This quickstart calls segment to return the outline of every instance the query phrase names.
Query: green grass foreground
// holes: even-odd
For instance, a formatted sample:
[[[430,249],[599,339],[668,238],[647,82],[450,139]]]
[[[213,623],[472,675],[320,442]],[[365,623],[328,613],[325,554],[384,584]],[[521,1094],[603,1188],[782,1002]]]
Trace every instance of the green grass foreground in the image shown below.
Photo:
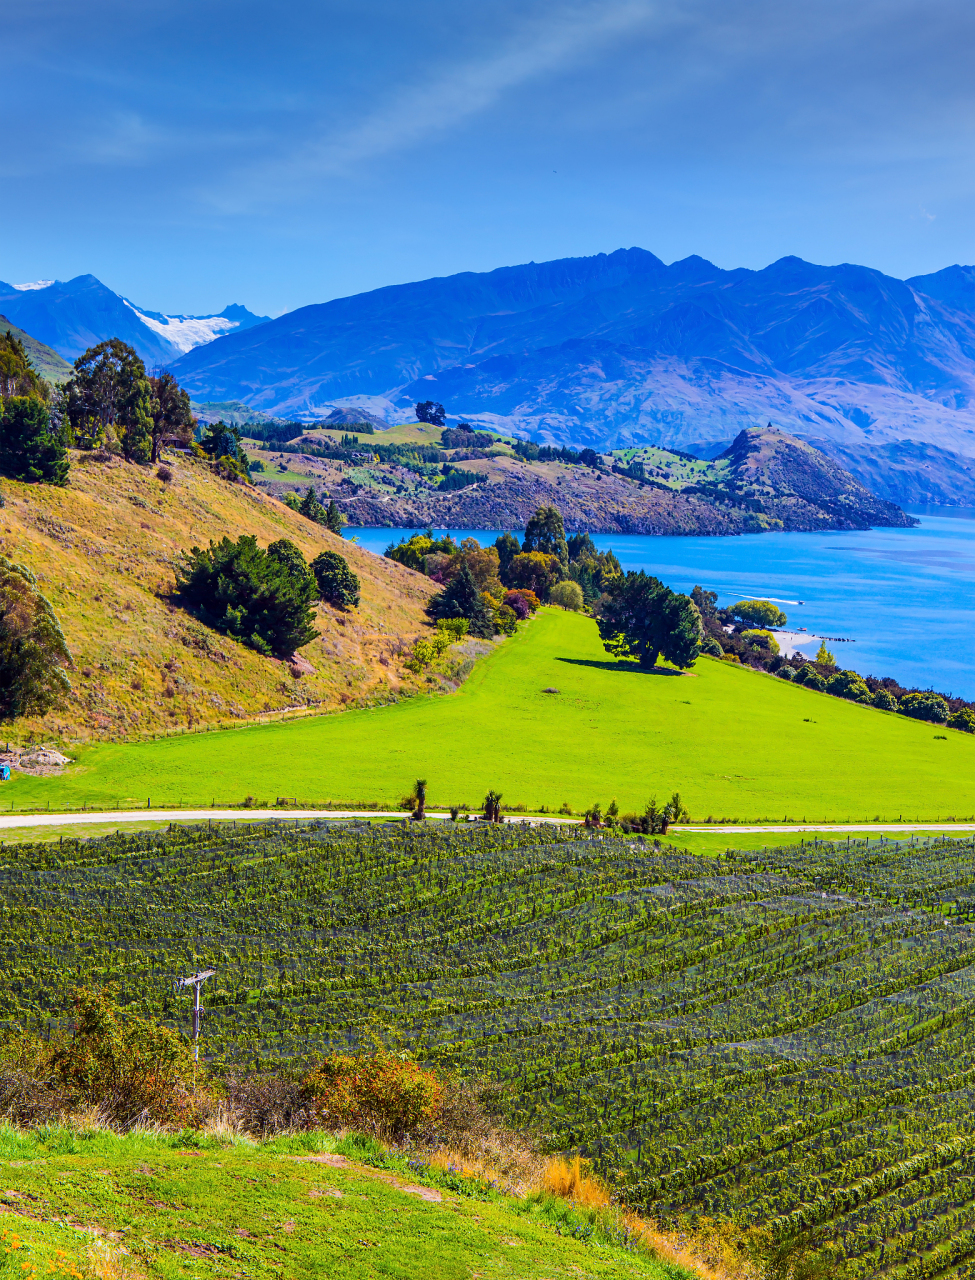
[[[975,736],[852,704],[705,656],[685,675],[670,670],[647,673],[606,656],[591,618],[547,608],[515,637],[482,660],[458,693],[281,724],[138,743],[99,745],[80,750],[77,764],[59,778],[18,778],[0,790],[0,808],[114,807],[120,804],[199,805],[239,803],[247,794],[273,804],[277,796],[296,797],[300,803],[397,803],[419,775],[429,779],[429,807],[466,803],[477,808],[489,787],[502,791],[505,804],[580,810],[616,797],[622,810],[642,809],[651,793],[663,798],[679,788],[694,820],[782,821],[947,820],[975,813]]]
[[[477,1182],[409,1165],[404,1157],[386,1155],[373,1143],[308,1134],[263,1145],[137,1132],[121,1137],[108,1132],[47,1129],[36,1138],[0,1129],[0,1166],[3,1170],[1,1278],[23,1280],[46,1276],[56,1280],[121,1280],[141,1276],[172,1280],[181,1277],[277,1276],[291,1280],[378,1277],[415,1280],[600,1277],[687,1280],[691,1273],[608,1241],[591,1215],[555,1201],[510,1199]]]

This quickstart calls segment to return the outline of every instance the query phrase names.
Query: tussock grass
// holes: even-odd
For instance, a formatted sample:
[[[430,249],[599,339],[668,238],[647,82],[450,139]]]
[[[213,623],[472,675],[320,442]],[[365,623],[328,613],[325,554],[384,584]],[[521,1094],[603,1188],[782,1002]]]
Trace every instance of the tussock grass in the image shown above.
[[[40,719],[25,719],[4,730],[3,741],[117,739],[237,723],[289,707],[312,705],[330,709],[371,699],[383,700],[423,683],[403,671],[395,651],[408,647],[427,625],[423,607],[435,586],[421,576],[336,537],[256,489],[233,484],[216,477],[206,462],[182,457],[168,462],[173,482],[161,483],[154,469],[74,453],[68,488],[4,482],[5,507],[0,512],[0,552],[33,568],[59,616],[75,663],[70,704]],[[294,541],[309,560],[325,548],[340,549],[362,582],[361,608],[348,614],[322,605],[316,623],[323,636],[301,651],[316,671],[295,680],[286,664],[270,660],[203,627],[170,602],[175,559],[191,545],[253,533],[262,546],[283,537]]]

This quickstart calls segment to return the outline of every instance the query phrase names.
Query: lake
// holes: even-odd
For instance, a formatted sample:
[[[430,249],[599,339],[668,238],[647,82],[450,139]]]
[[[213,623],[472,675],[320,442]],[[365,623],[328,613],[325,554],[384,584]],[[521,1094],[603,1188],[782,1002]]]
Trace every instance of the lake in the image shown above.
[[[717,592],[722,607],[750,595],[777,600],[793,626],[849,641],[830,644],[838,663],[864,674],[893,676],[902,683],[975,700],[975,509],[925,507],[907,509],[921,522],[918,528],[824,533],[772,533],[719,538],[592,535],[599,549],[612,548],[624,569],[645,569],[677,591],[689,592],[695,583]],[[378,554],[414,530],[350,528],[345,533]],[[484,545],[495,541],[498,531],[449,530],[455,539],[472,536]]]

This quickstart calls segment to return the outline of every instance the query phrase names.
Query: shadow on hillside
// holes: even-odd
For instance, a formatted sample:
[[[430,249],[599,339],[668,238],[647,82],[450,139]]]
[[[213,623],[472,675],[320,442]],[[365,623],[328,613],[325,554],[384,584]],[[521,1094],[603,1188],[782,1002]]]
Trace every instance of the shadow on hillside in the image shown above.
[[[686,674],[678,670],[656,666],[651,669],[642,668],[634,662],[621,662],[577,659],[559,657],[555,660],[572,665],[576,665],[619,673],[652,676],[679,677]]]

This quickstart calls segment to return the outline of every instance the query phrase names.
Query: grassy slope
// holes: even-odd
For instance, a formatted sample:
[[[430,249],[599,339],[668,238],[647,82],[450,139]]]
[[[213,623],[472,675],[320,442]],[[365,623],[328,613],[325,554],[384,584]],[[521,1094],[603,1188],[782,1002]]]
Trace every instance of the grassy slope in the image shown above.
[[[648,1280],[678,1280],[691,1274],[622,1248],[559,1234],[544,1212],[468,1184],[468,1194],[436,1189],[437,1178],[383,1171],[339,1158],[337,1167],[296,1153],[334,1148],[327,1140],[283,1141],[260,1148],[207,1141],[188,1150],[183,1139],[136,1133],[123,1138],[99,1131],[86,1136],[55,1131],[42,1142],[2,1133],[4,1228],[19,1237],[20,1247],[0,1257],[0,1277],[27,1280],[42,1275],[70,1276],[71,1266],[105,1280],[122,1280],[128,1275],[195,1278],[274,1274],[292,1280],[370,1276],[420,1280],[583,1277],[644,1277]]]
[[[11,323],[5,316],[0,315],[0,333],[10,331],[16,339],[22,342],[33,366],[40,375],[51,383],[63,383],[74,375],[74,367],[54,350]]]
[[[40,721],[19,721],[5,736],[114,737],[197,723],[226,723],[313,700],[328,706],[388,694],[401,683],[400,663],[380,664],[400,642],[420,634],[426,622],[423,607],[433,588],[424,578],[340,540],[262,493],[217,479],[205,463],[184,459],[170,463],[175,478],[169,486],[156,479],[154,470],[121,463],[80,462],[75,454],[68,489],[3,481],[6,505],[0,512],[0,553],[28,564],[38,575],[61,620],[77,668],[72,677],[75,693],[67,708]],[[262,546],[282,537],[295,541],[310,560],[323,548],[340,546],[362,583],[362,608],[346,617],[324,606],[316,623],[323,636],[302,650],[316,671],[296,682],[285,666],[204,629],[168,602],[176,556],[191,545],[242,533],[255,534]],[[176,697],[163,696],[168,684]]]
[[[476,806],[490,786],[502,791],[506,803],[580,808],[615,797],[624,811],[680,789],[694,818],[849,820],[943,820],[975,811],[975,737],[947,729],[940,741],[933,726],[849,703],[706,657],[691,674],[645,674],[607,659],[591,619],[550,609],[482,662],[457,694],[293,723],[140,744],[109,744],[81,752],[78,765],[58,779],[18,778],[2,797],[19,808],[35,805],[115,805],[120,799],[153,797],[153,803],[209,803],[211,798],[296,796],[302,801],[396,801],[418,775],[428,778],[430,807],[466,802]]]

